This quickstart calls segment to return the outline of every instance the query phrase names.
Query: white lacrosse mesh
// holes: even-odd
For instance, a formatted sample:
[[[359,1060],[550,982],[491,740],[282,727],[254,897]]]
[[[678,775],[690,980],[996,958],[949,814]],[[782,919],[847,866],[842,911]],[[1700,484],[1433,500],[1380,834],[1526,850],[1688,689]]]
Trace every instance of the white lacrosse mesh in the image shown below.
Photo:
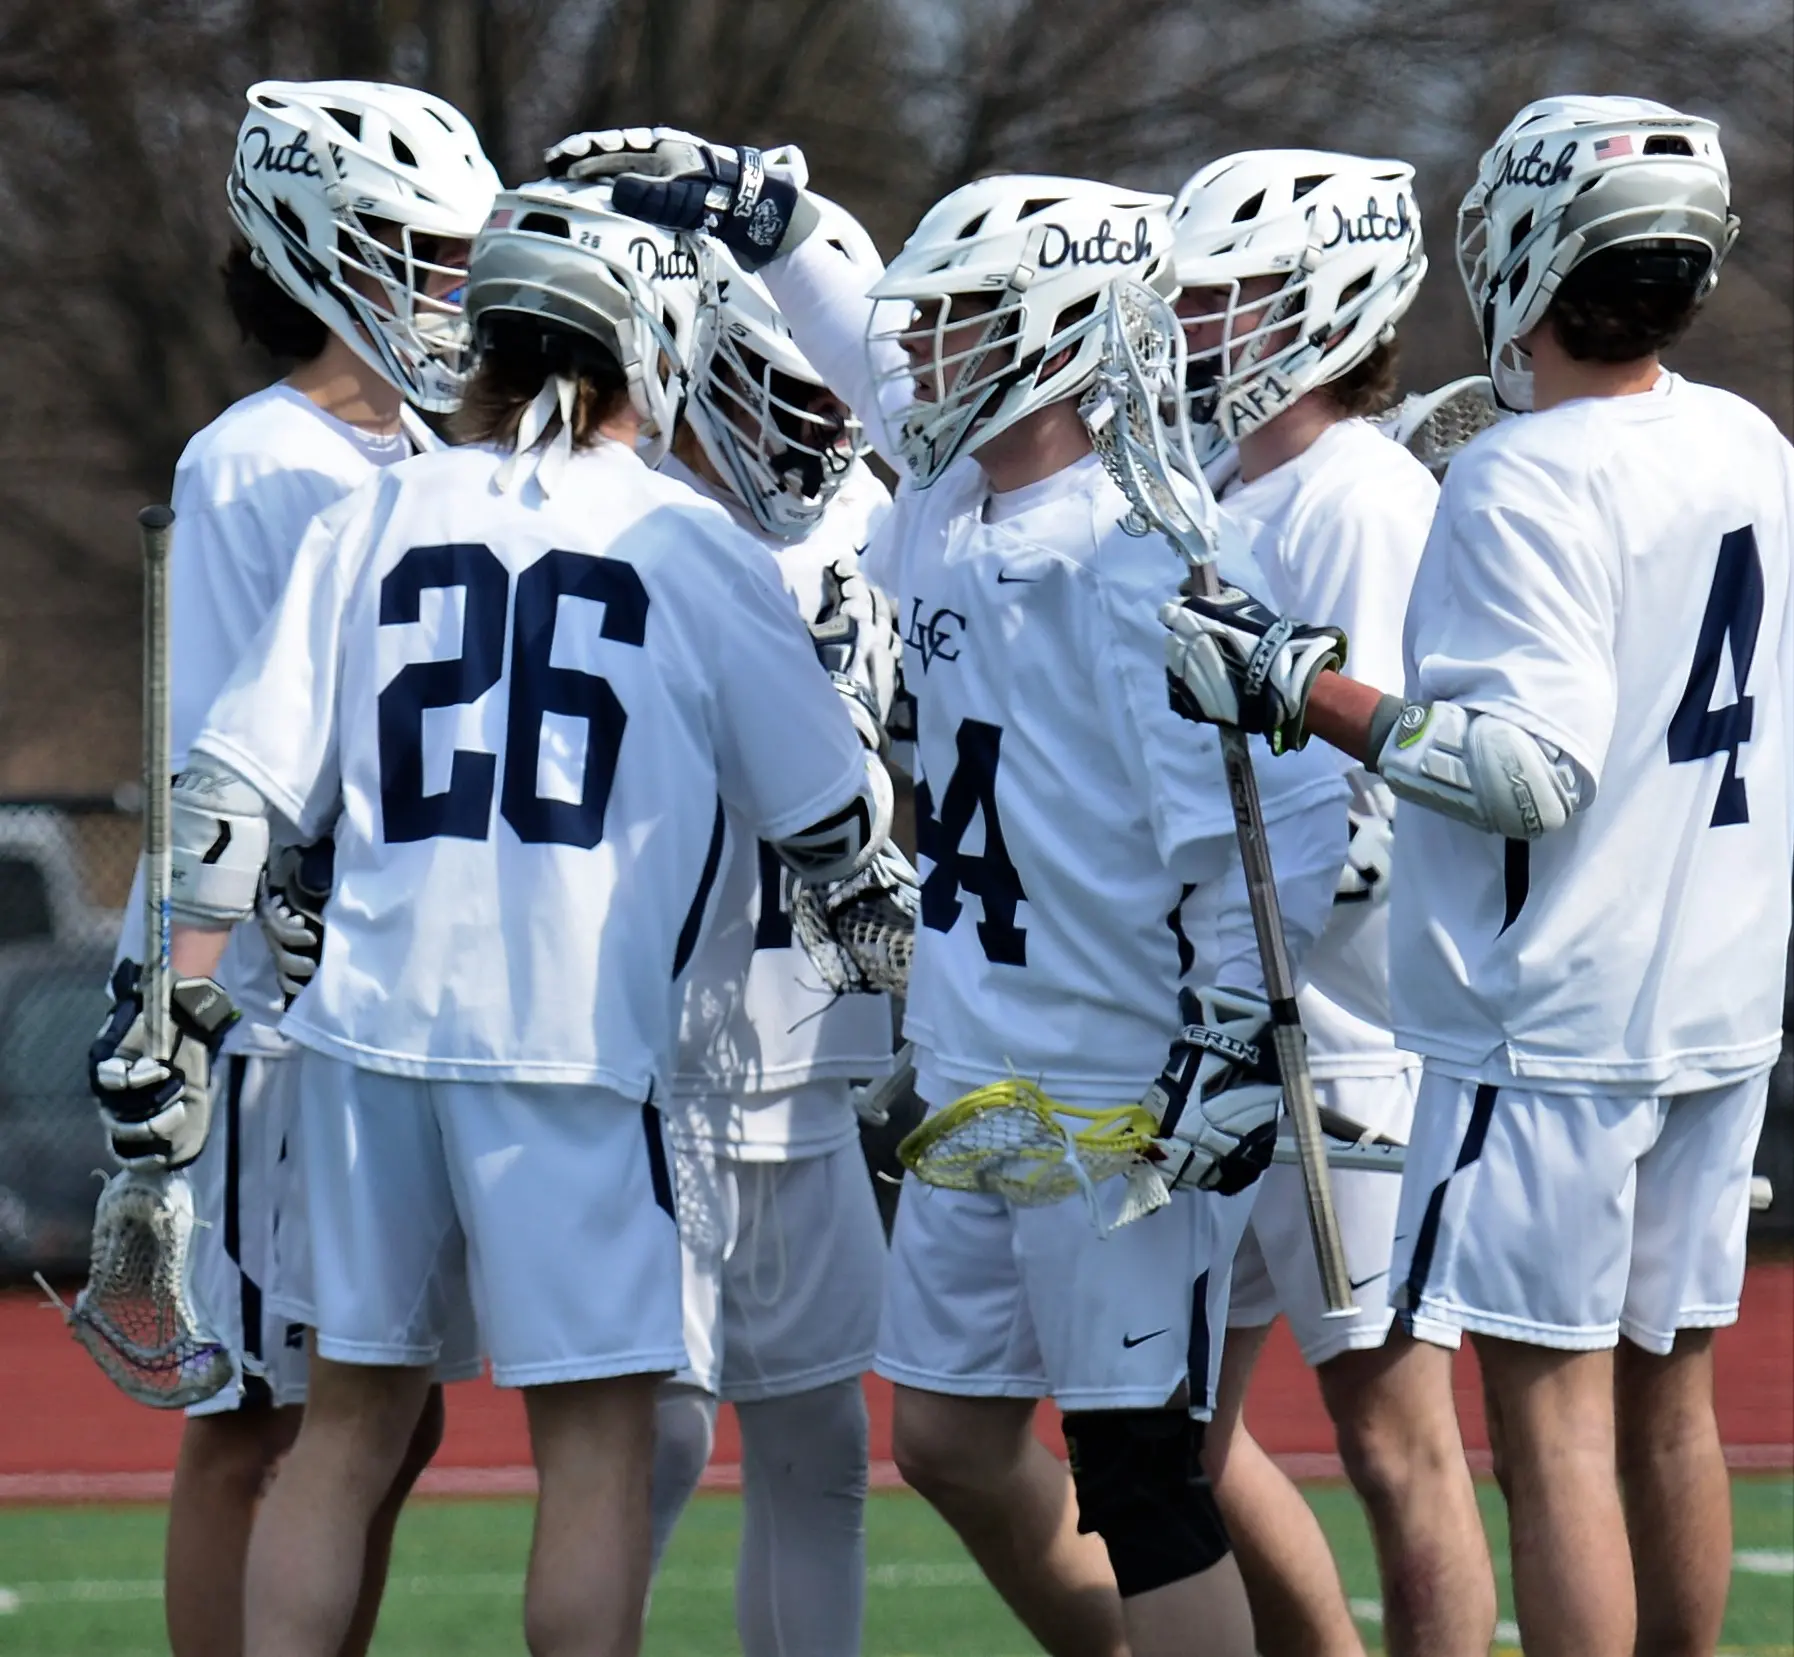
[[[723,263],[725,254],[712,250],[718,264],[715,347],[693,386],[686,413],[703,448],[763,531],[786,540],[797,540],[815,526],[867,446],[862,427],[799,352],[782,316],[757,278]]]
[[[109,1180],[96,1207],[88,1282],[71,1309],[62,1308],[71,1331],[118,1388],[135,1401],[164,1409],[184,1408],[212,1397],[232,1380],[232,1362],[224,1347],[203,1327],[190,1294],[191,1241],[195,1220],[191,1190],[184,1174],[126,1170]]]
[[[1486,376],[1474,376],[1446,386],[1431,394],[1412,394],[1375,423],[1437,476],[1442,475],[1457,452],[1483,431],[1511,416],[1496,404],[1491,382]]]
[[[826,986],[836,993],[907,994],[918,909],[916,872],[889,846],[872,864],[844,881],[822,884],[796,883],[788,905],[793,931]]]
[[[1168,301],[1137,282],[1117,282],[1110,288],[1104,311],[1104,357],[1079,410],[1098,456],[1131,506],[1124,528],[1131,534],[1164,533],[1185,560],[1193,564],[1211,561],[1218,538],[1218,511],[1196,454],[1184,387],[1186,350],[1183,328]]]

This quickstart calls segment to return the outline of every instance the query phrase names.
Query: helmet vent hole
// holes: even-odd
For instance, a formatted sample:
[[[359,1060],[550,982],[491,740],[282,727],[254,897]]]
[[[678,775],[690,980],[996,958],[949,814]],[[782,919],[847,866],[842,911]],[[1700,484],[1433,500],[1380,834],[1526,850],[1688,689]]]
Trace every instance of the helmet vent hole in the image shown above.
[[[1327,181],[1328,175],[1317,175],[1300,176],[1295,182],[1292,191],[1292,200],[1299,200]]]
[[[1339,297],[1339,304],[1341,309],[1367,291],[1372,282],[1372,273],[1367,271],[1362,274],[1342,290]]]
[[[325,112],[353,138],[359,140],[361,136],[362,121],[359,113],[326,106]]]
[[[1263,205],[1265,193],[1262,188],[1240,205],[1232,217],[1232,222],[1237,223],[1248,221],[1258,213]]]
[[[1018,217],[1025,219],[1047,210],[1060,206],[1065,198],[1060,196],[1045,198],[1030,198],[1022,204]]]
[[[1531,261],[1527,260],[1522,262],[1511,275],[1507,284],[1509,304],[1515,303],[1525,285]]]
[[[1677,155],[1691,157],[1694,152],[1688,140],[1679,136],[1659,134],[1646,139],[1643,154],[1648,155]]]
[[[401,138],[394,134],[389,137],[394,158],[401,164],[416,168],[418,164],[415,154]]]
[[[971,238],[982,228],[988,216],[988,211],[977,214],[963,226],[959,234],[959,239],[963,240]],[[840,243],[834,243],[838,248]]]
[[[274,214],[284,230],[296,239],[301,246],[307,245],[307,236],[304,221],[285,199],[276,198],[274,202]]]
[[[545,212],[536,211],[525,214],[516,227],[519,232],[549,235],[571,240],[570,226],[565,218]]]
[[[1529,210],[1521,215],[1515,222],[1512,230],[1510,246],[1518,246],[1531,231],[1533,220],[1533,213]]]
[[[453,132],[453,128],[450,122],[439,111],[432,107],[427,107],[427,113],[441,125],[445,131]]]

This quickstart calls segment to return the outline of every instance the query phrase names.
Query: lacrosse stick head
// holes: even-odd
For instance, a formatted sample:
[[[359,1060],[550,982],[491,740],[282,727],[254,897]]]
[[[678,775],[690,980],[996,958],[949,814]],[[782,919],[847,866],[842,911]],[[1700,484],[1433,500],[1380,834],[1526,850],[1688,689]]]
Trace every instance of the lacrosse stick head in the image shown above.
[[[845,880],[821,885],[798,883],[788,903],[793,932],[827,987],[836,993],[907,994],[919,904],[917,875],[900,852],[888,844],[868,867]]]
[[[1199,461],[1184,390],[1187,361],[1183,328],[1169,302],[1143,284],[1117,280],[1108,290],[1105,308],[1105,351],[1095,379],[1080,404],[1080,413],[1098,457],[1128,501],[1131,511],[1123,527],[1137,536],[1158,530],[1191,567],[1213,563],[1219,539],[1218,510]]]
[[[1114,1225],[1125,1224],[1169,1200],[1165,1182],[1141,1154],[1150,1140],[1151,1119],[1137,1107],[1094,1112],[1057,1105],[1033,1082],[1013,1077],[975,1091],[931,1116],[905,1138],[897,1153],[904,1166],[925,1183],[949,1189],[998,1195],[1019,1206],[1045,1206],[1082,1195],[1099,1230],[1108,1231],[1094,1186],[1120,1175],[1130,1182]],[[1093,1127],[1075,1135],[1063,1118],[1090,1118]]]
[[[175,1409],[205,1401],[230,1383],[234,1371],[229,1353],[202,1325],[190,1292],[191,1244],[195,1218],[191,1189],[184,1174],[127,1169],[109,1180],[96,1207],[88,1283],[64,1314],[72,1333],[119,1389],[133,1400],[156,1408]]]
[[[1512,416],[1497,405],[1491,380],[1486,376],[1471,376],[1450,383],[1430,393],[1411,395],[1375,422],[1382,431],[1405,447],[1436,476],[1442,476],[1453,457],[1479,433]]]

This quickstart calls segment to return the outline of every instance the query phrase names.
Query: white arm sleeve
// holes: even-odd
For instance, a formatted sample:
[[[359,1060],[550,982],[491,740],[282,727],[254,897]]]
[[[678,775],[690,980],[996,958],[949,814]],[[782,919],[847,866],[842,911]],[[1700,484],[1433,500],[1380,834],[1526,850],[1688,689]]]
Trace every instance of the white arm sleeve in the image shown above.
[[[886,436],[887,416],[894,427],[908,404],[910,381],[902,372],[902,350],[892,341],[883,342],[875,348],[880,354],[880,380],[875,383],[867,338],[874,304],[866,295],[883,273],[882,262],[855,258],[820,231],[809,236],[791,253],[768,264],[759,273],[787,321],[798,346],[824,380],[861,421],[875,449],[901,476],[906,471],[901,457],[891,450]]]

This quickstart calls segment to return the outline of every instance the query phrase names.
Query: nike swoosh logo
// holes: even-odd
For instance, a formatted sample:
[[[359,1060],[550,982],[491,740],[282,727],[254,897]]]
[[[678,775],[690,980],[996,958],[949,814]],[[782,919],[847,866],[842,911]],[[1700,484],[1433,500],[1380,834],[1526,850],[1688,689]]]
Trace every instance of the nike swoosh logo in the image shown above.
[[[1037,577],[1019,577],[1011,575],[1004,571],[1000,570],[997,577],[998,584],[1037,584],[1041,578]]]
[[[1355,1279],[1349,1279],[1351,1289],[1355,1291],[1364,1287],[1375,1281],[1388,1275],[1388,1267],[1361,1280]]]
[[[1166,1328],[1162,1328],[1139,1337],[1124,1336],[1122,1342],[1124,1349],[1131,1349],[1155,1338],[1167,1332]]]

